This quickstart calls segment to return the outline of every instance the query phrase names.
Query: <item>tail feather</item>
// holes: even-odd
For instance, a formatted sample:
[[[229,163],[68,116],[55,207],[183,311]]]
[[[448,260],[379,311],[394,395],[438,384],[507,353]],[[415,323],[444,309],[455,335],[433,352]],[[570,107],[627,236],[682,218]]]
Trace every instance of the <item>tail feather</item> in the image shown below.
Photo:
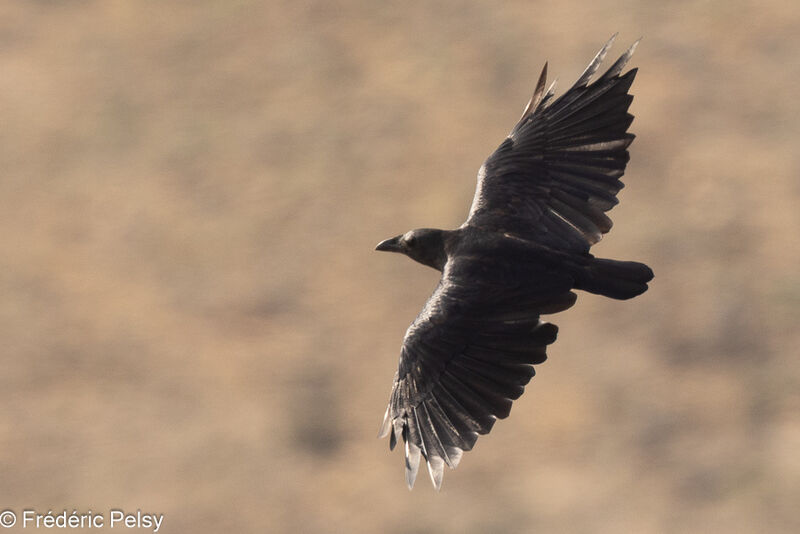
[[[653,271],[645,264],[632,261],[622,261],[593,258],[588,266],[584,267],[577,278],[575,288],[620,300],[629,299],[645,292],[648,288],[647,282],[651,281],[654,276]]]

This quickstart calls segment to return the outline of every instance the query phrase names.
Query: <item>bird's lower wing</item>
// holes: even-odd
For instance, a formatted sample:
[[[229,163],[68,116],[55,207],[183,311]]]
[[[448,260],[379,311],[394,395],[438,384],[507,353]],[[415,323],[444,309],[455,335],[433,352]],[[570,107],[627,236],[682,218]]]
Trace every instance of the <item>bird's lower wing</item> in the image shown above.
[[[540,314],[553,313],[569,308],[575,302],[575,294],[569,291],[573,280],[553,273],[538,272],[522,287],[511,287],[485,280],[466,282],[446,271],[438,287],[406,334],[396,375],[380,434],[390,437],[390,449],[402,440],[405,448],[406,478],[409,488],[413,487],[421,458],[425,459],[434,485],[438,490],[442,481],[444,464],[454,469],[459,462],[463,452],[471,449],[479,435],[490,431],[496,419],[508,417],[513,400],[519,397],[534,373],[533,365],[546,360],[546,347],[556,339],[557,326],[540,321]]]

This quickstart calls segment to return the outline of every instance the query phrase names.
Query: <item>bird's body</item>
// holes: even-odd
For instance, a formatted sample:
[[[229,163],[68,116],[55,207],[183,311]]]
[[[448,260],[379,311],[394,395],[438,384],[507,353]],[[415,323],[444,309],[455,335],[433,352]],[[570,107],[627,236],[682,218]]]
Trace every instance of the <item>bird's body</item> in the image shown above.
[[[560,312],[575,304],[575,288],[623,300],[643,293],[654,274],[645,264],[595,258],[588,251],[612,226],[605,212],[615,206],[633,135],[626,131],[633,118],[626,110],[633,98],[627,93],[636,71],[619,76],[635,45],[595,82],[588,84],[612,41],[608,42],[571,89],[553,102],[552,87],[545,92],[546,67],[518,125],[479,170],[476,194],[467,221],[456,230],[417,229],[379,243],[377,250],[400,252],[443,273],[437,288],[407,332],[380,436],[390,435],[391,448],[401,439],[405,445],[407,483],[413,486],[421,456],[426,460],[435,488],[440,488],[444,464],[455,468],[463,452],[472,448],[479,434],[488,433],[497,418],[504,418],[534,373],[533,365],[546,360],[546,346],[556,340],[557,327],[541,320],[541,315]]]

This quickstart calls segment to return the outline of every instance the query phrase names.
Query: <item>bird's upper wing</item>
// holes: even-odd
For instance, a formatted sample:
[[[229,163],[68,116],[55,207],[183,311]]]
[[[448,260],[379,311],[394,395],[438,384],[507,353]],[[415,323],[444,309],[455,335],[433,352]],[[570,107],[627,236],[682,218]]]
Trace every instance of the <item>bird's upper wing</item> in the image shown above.
[[[471,449],[479,434],[489,433],[496,419],[508,416],[513,399],[518,398],[534,373],[532,365],[544,362],[546,346],[555,340],[557,329],[554,325],[540,321],[539,314],[557,312],[568,308],[575,302],[575,294],[570,291],[573,281],[569,276],[542,268],[505,262],[493,254],[458,259],[448,263],[438,286],[406,333],[388,407],[381,430],[381,438],[390,434],[391,449],[400,439],[405,443],[406,477],[409,487],[413,486],[421,456],[426,459],[431,478],[437,490],[441,485],[444,464],[455,468],[464,451]]]
[[[636,73],[636,68],[619,75],[633,53],[638,41],[595,81],[589,84],[613,41],[615,35],[600,51],[578,80],[565,94],[553,101],[553,85],[545,92],[546,64],[535,91],[520,120],[502,144],[485,162],[479,171],[477,189],[466,224],[510,233],[555,249],[585,252],[611,228],[612,222],[604,213],[618,203],[616,196],[623,184],[620,180],[629,158],[627,148],[635,137],[627,131],[634,117],[627,112],[633,97],[628,92]]]

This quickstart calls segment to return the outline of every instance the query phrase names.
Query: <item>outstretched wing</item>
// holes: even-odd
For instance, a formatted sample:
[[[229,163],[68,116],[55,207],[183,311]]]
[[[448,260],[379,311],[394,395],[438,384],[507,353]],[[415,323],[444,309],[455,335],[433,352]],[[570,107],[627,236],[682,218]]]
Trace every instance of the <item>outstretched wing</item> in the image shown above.
[[[535,91],[520,120],[503,143],[486,161],[479,171],[477,189],[466,224],[509,233],[557,249],[586,253],[611,228],[612,222],[604,213],[618,203],[616,196],[623,184],[620,180],[629,159],[628,148],[635,136],[627,131],[634,117],[627,111],[633,98],[628,92],[635,76],[636,68],[619,75],[636,48],[638,40],[596,81],[589,83],[613,42],[615,34],[599,52],[578,80],[565,94],[553,101],[553,85],[545,92],[546,64]]]
[[[546,358],[545,347],[556,339],[557,327],[540,320],[540,314],[561,312],[574,304],[576,296],[570,290],[574,282],[569,276],[534,267],[502,264],[495,257],[465,258],[448,263],[437,288],[406,333],[388,407],[379,437],[390,435],[390,449],[401,439],[405,444],[406,478],[409,488],[413,487],[421,457],[425,459],[434,487],[440,488],[445,464],[454,469],[464,452],[471,449],[479,435],[488,433],[497,418],[508,417],[513,400],[519,397],[534,373],[533,364],[542,363]],[[509,274],[507,269],[526,270]]]

